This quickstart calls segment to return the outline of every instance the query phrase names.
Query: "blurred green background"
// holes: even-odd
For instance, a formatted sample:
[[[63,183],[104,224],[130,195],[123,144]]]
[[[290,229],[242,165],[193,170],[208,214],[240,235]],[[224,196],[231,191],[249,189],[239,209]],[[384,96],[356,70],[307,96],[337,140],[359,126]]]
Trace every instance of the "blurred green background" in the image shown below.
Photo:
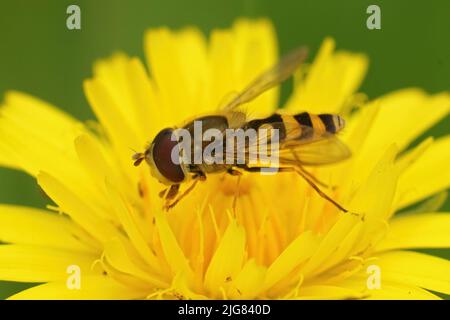
[[[218,27],[228,27],[236,17],[269,17],[276,27],[281,53],[301,44],[310,46],[313,55],[324,37],[330,35],[336,39],[338,47],[367,53],[370,58],[370,69],[361,90],[372,98],[399,88],[417,86],[433,93],[450,89],[450,0],[421,1],[401,0],[392,1],[356,0],[350,1],[260,0],[223,0],[219,1],[203,0],[173,0],[155,1],[133,0],[124,1],[114,0],[48,0],[32,1],[16,0],[0,2],[0,95],[10,89],[25,91],[50,102],[83,120],[94,118],[81,89],[82,80],[90,76],[92,62],[120,50],[143,58],[142,39],[144,29],[165,25],[175,28],[191,25],[196,25],[206,32]],[[42,207],[47,204],[32,178],[18,172],[0,169],[0,203],[9,203]],[[366,9],[371,3],[381,6],[382,30],[367,30],[366,25]],[[67,30],[66,25],[66,9],[72,3],[81,7],[81,30]],[[12,293],[29,285],[0,282],[0,298],[6,297]],[[426,135],[442,136],[449,133],[450,118],[448,116]],[[449,251],[436,250],[434,254],[450,258]],[[450,211],[450,201],[446,201],[444,210]]]

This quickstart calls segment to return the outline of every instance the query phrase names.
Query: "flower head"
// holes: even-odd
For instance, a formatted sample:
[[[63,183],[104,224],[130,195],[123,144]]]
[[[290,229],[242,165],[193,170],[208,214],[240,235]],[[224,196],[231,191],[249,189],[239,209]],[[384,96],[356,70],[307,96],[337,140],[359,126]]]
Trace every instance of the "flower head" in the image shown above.
[[[450,261],[405,249],[450,247],[450,215],[436,212],[444,191],[449,185],[450,138],[426,139],[413,149],[406,149],[420,134],[449,113],[450,97],[448,93],[429,95],[418,89],[401,90],[368,102],[357,91],[367,69],[368,61],[365,55],[335,50],[333,39],[326,39],[310,66],[303,67],[295,77],[294,90],[283,111],[293,113],[303,111],[345,114],[348,125],[342,136],[354,155],[344,163],[310,169],[317,178],[337,188],[326,190],[329,195],[356,214],[345,214],[319,196],[296,174],[284,173],[268,176],[249,174],[243,175],[237,192],[235,176],[212,175],[167,214],[158,195],[163,187],[150,174],[147,165],[137,168],[132,165],[130,148],[140,150],[162,128],[178,124],[199,114],[214,113],[227,94],[243,88],[257,75],[277,61],[276,38],[271,24],[265,20],[238,20],[230,30],[214,30],[208,40],[194,27],[175,32],[165,28],[148,31],[145,36],[145,50],[149,73],[139,59],[119,54],[95,64],[93,78],[84,82],[86,96],[98,119],[98,124],[87,126],[45,102],[19,92],[8,92],[0,112],[0,164],[22,170],[36,178],[39,185],[54,203],[44,210],[7,205],[0,205],[0,241],[7,243],[0,246],[0,280],[44,283],[13,295],[19,299],[45,298],[120,299],[165,298],[290,299],[327,298],[438,298],[432,291],[450,294]],[[275,87],[247,105],[253,117],[273,112],[278,106],[278,91]],[[80,272],[80,289],[70,288],[69,266],[76,266]],[[395,215],[400,209],[434,196],[414,213]],[[371,288],[372,271],[381,270],[381,287]],[[236,211],[231,210],[236,195]]]

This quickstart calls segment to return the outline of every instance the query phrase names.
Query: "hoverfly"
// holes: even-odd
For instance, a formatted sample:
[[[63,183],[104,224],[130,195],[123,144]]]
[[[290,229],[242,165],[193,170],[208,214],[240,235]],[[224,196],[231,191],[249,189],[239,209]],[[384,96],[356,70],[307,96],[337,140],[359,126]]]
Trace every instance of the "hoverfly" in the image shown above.
[[[349,157],[351,153],[347,147],[335,136],[345,125],[343,118],[335,114],[312,114],[305,112],[293,115],[275,113],[267,118],[248,120],[244,112],[238,110],[238,107],[251,101],[263,93],[289,78],[307,57],[307,48],[301,47],[284,56],[276,65],[259,76],[215,114],[199,117],[181,127],[192,132],[194,121],[200,121],[205,129],[214,128],[224,131],[229,128],[259,129],[268,126],[279,130],[278,149],[279,165],[276,171],[283,172],[296,172],[322,197],[344,212],[348,211],[323,192],[317,185],[324,185],[303,167],[335,163]],[[170,138],[176,127],[162,129],[154,138],[143,153],[137,153],[133,155],[134,165],[138,166],[144,159],[149,166],[152,175],[168,187],[159,194],[165,199],[165,206],[167,210],[174,206],[195,187],[198,181],[205,181],[208,174],[225,172],[239,177],[243,171],[252,172],[259,172],[266,167],[256,164],[242,163],[210,164],[206,163],[194,164],[174,163],[171,159],[172,150],[179,143]],[[243,148],[247,160],[251,150],[250,145],[237,145],[233,152]],[[180,185],[191,180],[191,185],[180,195]],[[225,153],[225,142],[222,149]],[[234,153],[226,155],[233,157]]]

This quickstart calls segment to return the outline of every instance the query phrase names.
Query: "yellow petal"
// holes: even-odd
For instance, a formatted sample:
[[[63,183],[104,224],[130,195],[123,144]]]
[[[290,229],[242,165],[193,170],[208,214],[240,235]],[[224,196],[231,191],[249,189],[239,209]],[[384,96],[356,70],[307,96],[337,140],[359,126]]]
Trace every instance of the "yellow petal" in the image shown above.
[[[106,179],[112,181],[117,185],[121,185],[124,192],[129,202],[134,203],[138,201],[137,199],[136,186],[130,178],[125,176],[117,162],[115,158],[111,158],[111,150],[105,149],[105,146],[101,144],[99,140],[89,135],[84,134],[77,137],[74,142],[78,158],[86,172],[91,178],[91,182],[95,185],[97,190],[101,193],[102,198],[104,202],[103,206],[109,208],[104,211],[114,212],[110,208],[110,204],[105,187],[105,183]],[[116,220],[116,216],[113,214],[107,214],[108,219]]]
[[[128,204],[126,202],[115,186],[113,186],[110,182],[106,182],[106,188],[113,208],[126,234],[127,234],[137,251],[145,261],[155,268],[159,267],[158,261],[148,245],[142,229],[144,226],[143,220],[139,218],[134,209]]]
[[[318,247],[319,241],[318,237],[309,232],[305,232],[300,235],[288,245],[288,246],[268,268],[264,284],[265,291],[288,275],[299,265],[312,255]]]
[[[440,298],[430,292],[415,285],[411,285],[398,282],[394,280],[387,280],[384,276],[383,270],[381,270],[381,279],[380,288],[368,289],[367,283],[369,275],[363,271],[339,283],[340,286],[359,291],[362,299],[373,300],[439,300]]]
[[[211,38],[211,45],[212,83],[212,89],[214,108],[230,93],[241,91],[251,83],[255,78],[275,64],[277,59],[277,46],[275,33],[271,22],[265,19],[253,20],[240,19],[235,22],[231,31],[213,31]],[[277,87],[264,93],[253,101],[247,104],[245,108],[256,117],[264,115],[274,111],[277,106],[279,90]]]
[[[398,207],[401,208],[407,206],[448,188],[450,185],[450,171],[447,166],[450,160],[450,135],[437,140],[423,153],[421,157],[410,166],[406,170],[400,177],[397,194]]]
[[[171,269],[173,275],[180,274],[180,273],[187,277],[190,281],[192,280],[193,272],[185,255],[180,247],[174,234],[167,221],[167,216],[166,218],[165,213],[160,210],[156,209],[155,212],[155,216],[156,224],[162,248],[165,258]]]
[[[399,216],[392,219],[389,224],[389,231],[386,238],[381,243],[377,245],[376,249],[380,251],[409,248],[450,248],[450,214],[446,213],[422,213],[424,214],[419,214]]]
[[[441,300],[441,298],[430,292],[419,287],[392,282],[384,282],[382,288],[379,290],[371,290],[367,293],[367,297],[364,299],[371,300]]]
[[[371,102],[365,108],[369,108],[373,105],[379,105],[379,110],[373,122],[361,148],[355,151],[355,166],[354,170],[357,181],[359,176],[364,179],[363,173],[370,172],[374,165],[374,159],[379,159],[389,146],[394,143],[398,146],[399,150],[403,150],[418,136],[448,114],[450,107],[450,95],[443,93],[433,95],[429,95],[418,89],[403,89],[389,94]]]
[[[429,95],[418,89],[404,89],[389,94],[378,99],[373,102],[380,105],[380,109],[370,135],[365,146],[366,149],[376,150],[384,145],[389,145],[394,141],[400,149],[404,148],[418,136],[448,114],[450,110],[450,95],[447,93],[441,93],[433,95]],[[406,113],[409,116],[405,117]]]
[[[1,108],[0,127],[1,144],[9,151],[13,152],[12,156],[16,161],[16,167],[24,170],[30,174],[35,175],[44,168],[51,168],[58,162],[66,165],[63,169],[71,168],[74,164],[75,156],[72,144],[74,137],[78,134],[83,131],[82,125],[78,122],[49,104],[27,95],[16,92],[8,92],[6,96],[5,103]],[[5,157],[9,157],[9,154],[4,154]],[[59,170],[60,173],[64,174],[63,170]],[[61,169],[59,165],[55,170]]]
[[[26,245],[0,245],[0,279],[8,281],[29,282],[41,282],[61,280],[68,278],[67,268],[72,265],[80,267],[82,275],[93,273],[92,267],[93,263],[98,257],[95,255],[73,251]]]
[[[372,171],[363,186],[359,188],[349,207],[351,211],[359,214],[364,223],[361,238],[355,243],[354,252],[358,253],[366,249],[379,239],[386,228],[386,221],[391,214],[398,178],[398,173],[394,164],[394,160],[397,154],[397,149],[395,145],[391,145]]]
[[[130,119],[123,116],[120,110],[119,102],[114,99],[104,83],[99,79],[96,78],[84,81],[84,88],[86,96],[93,110],[105,129],[114,146],[125,148],[129,147],[134,148],[140,148],[144,142],[139,139],[131,122]]]
[[[44,158],[45,152],[52,150],[55,157],[73,160],[73,150],[71,150],[71,139],[79,128],[80,124],[75,120],[60,111],[55,107],[35,98],[19,92],[8,92],[5,97],[5,102],[1,109],[0,128],[1,130],[2,144],[14,151],[18,160],[15,167],[22,168],[30,174],[35,175],[45,165]],[[23,147],[27,151],[35,150],[40,157],[34,154],[28,154],[18,148]]]
[[[114,112],[124,119],[123,125],[130,125],[127,129],[136,133],[141,143],[148,139],[148,131],[149,127],[155,127],[155,123],[161,124],[159,114],[156,108],[155,91],[155,87],[149,78],[143,65],[138,58],[130,58],[123,54],[117,54],[110,58],[99,61],[94,65],[94,79],[102,84],[111,99],[115,102],[114,106]],[[113,119],[102,113],[99,114],[103,119]],[[104,108],[111,108],[111,106],[104,106]],[[103,112],[103,110],[98,109],[98,112]]]
[[[130,244],[123,239],[116,238],[106,243],[104,253],[106,259],[110,265],[120,272],[139,278],[139,281],[148,283],[155,287],[162,288],[167,287],[168,283],[164,281],[164,275],[152,273],[153,270],[144,264],[140,260],[131,244]]]
[[[109,221],[101,218],[99,212],[90,207],[67,187],[49,174],[43,172],[38,175],[38,183],[42,188],[61,209],[61,210],[69,215],[76,224],[80,225],[85,230],[94,238],[104,242],[108,240],[115,235],[117,231],[115,229]]]
[[[382,279],[420,287],[437,292],[441,292],[446,294],[450,294],[450,261],[440,258],[420,253],[401,251],[392,251],[380,255],[375,264],[381,267]]]
[[[399,172],[399,173],[403,173],[423,155],[433,143],[434,141],[433,137],[428,137],[428,138],[422,141],[419,145],[412,149],[407,151],[399,157],[396,162],[396,166]]]
[[[352,149],[353,154],[358,155],[370,131],[372,126],[376,119],[380,108],[380,104],[370,104],[364,108],[357,110],[353,116],[348,119],[348,124],[346,129],[342,134],[342,138],[348,145]],[[353,156],[353,160],[354,158],[357,156]]]
[[[0,166],[3,167],[14,169],[18,169],[20,168],[18,164],[19,164],[20,159],[8,143],[4,143],[6,142],[4,140],[0,140]]]
[[[99,149],[100,145],[92,138],[87,135],[81,135],[76,138],[74,142],[78,157],[83,166],[86,171],[91,177],[96,186],[103,190],[104,190],[104,183],[107,176],[112,180],[114,176],[110,167],[102,153],[102,149]]]
[[[16,168],[21,169],[34,176],[40,171],[45,171],[59,178],[72,187],[75,192],[87,202],[103,205],[104,203],[97,189],[89,182],[89,178],[85,173],[77,158],[73,144],[74,139],[81,134],[89,134],[85,127],[80,123],[47,103],[21,93],[9,92],[6,96],[5,105],[1,108],[0,127],[0,148],[7,153],[1,156],[13,160]]]
[[[307,77],[295,87],[293,95],[289,100],[286,107],[289,111],[294,113],[306,110],[315,113],[339,113],[340,111],[359,87],[367,71],[368,61],[367,57],[361,54],[357,54],[346,52],[334,52],[335,44],[334,40],[330,38],[326,38],[308,72]]]
[[[203,300],[207,300],[208,298],[207,296],[194,292],[190,287],[190,280],[183,272],[176,274],[173,280],[171,288],[168,293],[172,295],[171,299],[174,297],[179,299],[181,297],[184,299]],[[167,291],[166,289],[162,291]]]
[[[262,291],[264,283],[264,278],[266,274],[267,269],[263,266],[257,264],[254,259],[250,259],[252,260],[247,261],[242,269],[237,276],[229,290],[228,296],[231,298],[242,299],[254,299]]]
[[[394,195],[397,178],[395,168],[393,163],[397,152],[395,146],[391,146],[379,161],[376,166],[372,171],[366,182],[361,186],[351,200],[348,207],[350,212],[342,215],[324,237],[317,250],[302,270],[305,276],[310,276],[322,271],[326,268],[338,263],[346,257],[345,253],[355,252],[356,254],[367,248],[371,242],[376,240],[381,228],[385,227],[384,221],[390,212]],[[380,195],[379,190],[385,191]]]
[[[122,115],[128,110],[124,110],[119,101],[115,100],[110,91],[100,79],[94,78],[84,82],[84,88],[85,94],[93,110],[100,121],[102,128],[105,131],[111,145],[111,151],[113,158],[121,168],[122,174],[136,186],[138,178],[138,170],[131,165],[131,157],[134,151],[131,150],[142,150],[148,139],[139,135],[139,134],[129,117]]]
[[[363,221],[358,221],[357,223],[339,244],[339,245],[327,261],[323,263],[323,265],[318,268],[318,271],[322,271],[332,267],[342,261],[349,257],[355,249],[355,245],[361,240],[361,235],[364,231],[365,226]]]
[[[10,205],[0,205],[0,241],[8,243],[36,245],[51,248],[55,248],[68,249],[80,251],[95,252],[96,250],[90,242],[91,239],[86,237],[82,231],[71,221],[67,218],[47,211]]]
[[[205,90],[207,71],[206,45],[204,37],[198,29],[192,28],[188,28],[178,32],[171,32],[168,28],[150,29],[145,36],[145,52],[151,71],[161,96],[163,112],[172,118],[170,119],[176,124],[185,120],[193,114],[198,113],[205,109]]]
[[[339,247],[340,243],[355,226],[358,222],[359,218],[353,215],[349,214],[345,214],[339,219],[331,229],[324,237],[320,243],[317,249],[302,269],[302,273],[306,276],[304,277],[309,276],[316,273],[318,268],[325,262],[329,259],[331,254]]]
[[[329,300],[340,299],[357,299],[363,297],[362,293],[356,290],[350,288],[328,285],[312,285],[300,288],[298,296],[292,298],[294,299],[309,300],[318,300],[325,299]]]
[[[243,264],[245,252],[245,232],[242,226],[238,226],[236,221],[232,220],[228,226],[212,258],[205,275],[205,288],[214,296],[219,297],[221,294],[221,289],[226,290],[232,280],[235,279]]]
[[[140,137],[143,141],[147,141],[157,134],[159,129],[174,125],[173,120],[166,116],[164,110],[162,110],[160,103],[157,99],[157,95],[154,82],[148,77],[146,69],[140,59],[136,58],[132,58],[129,62],[129,65],[127,71],[130,90],[133,97],[133,102],[135,116],[136,126],[139,130]]]
[[[107,300],[136,299],[143,299],[148,294],[144,291],[126,286],[106,276],[86,276],[81,278],[81,286],[79,290],[75,289],[68,289],[65,281],[53,282],[36,286],[18,293],[10,297],[11,300]]]

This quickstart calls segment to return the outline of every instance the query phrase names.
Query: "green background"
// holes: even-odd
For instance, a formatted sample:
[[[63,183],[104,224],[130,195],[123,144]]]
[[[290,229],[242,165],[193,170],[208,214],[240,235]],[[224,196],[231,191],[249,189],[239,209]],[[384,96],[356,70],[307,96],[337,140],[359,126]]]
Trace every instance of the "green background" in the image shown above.
[[[90,76],[93,61],[120,50],[143,58],[142,39],[144,29],[165,25],[175,28],[180,28],[186,25],[196,25],[206,32],[217,27],[227,28],[236,17],[269,17],[275,25],[279,39],[280,52],[284,52],[301,44],[308,45],[314,54],[324,37],[330,35],[336,39],[338,47],[367,53],[370,58],[370,69],[361,90],[372,98],[396,89],[413,86],[421,87],[432,93],[450,89],[450,0],[420,1],[397,0],[393,1],[356,0],[352,1],[295,1],[279,0],[275,1],[199,0],[180,1],[106,0],[78,1],[74,0],[6,1],[2,0],[0,4],[0,95],[10,89],[25,91],[50,102],[83,120],[94,118],[82,91],[82,80]],[[46,204],[33,179],[21,173],[0,168],[0,203],[9,203],[42,207]],[[371,3],[381,6],[382,30],[368,30],[366,26],[366,9]],[[81,7],[81,30],[67,30],[66,25],[66,7],[72,3]],[[442,136],[449,133],[450,118],[448,116],[426,135]],[[0,282],[0,299],[28,285]],[[432,253],[450,258],[450,253],[437,250]],[[450,201],[446,201],[444,210],[450,211]]]

